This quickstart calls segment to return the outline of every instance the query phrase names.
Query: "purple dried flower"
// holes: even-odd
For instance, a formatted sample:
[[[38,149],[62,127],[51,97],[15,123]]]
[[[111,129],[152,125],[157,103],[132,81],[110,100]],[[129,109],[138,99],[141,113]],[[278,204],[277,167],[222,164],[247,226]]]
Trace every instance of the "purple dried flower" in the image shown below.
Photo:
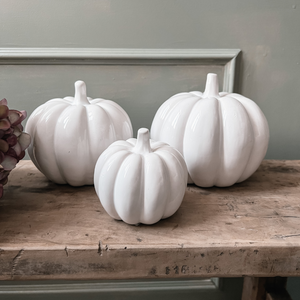
[[[29,146],[30,142],[30,135],[24,132],[21,123],[26,117],[27,115],[26,111],[10,110],[7,105],[7,100],[3,98],[0,102],[0,199],[3,194],[3,186],[7,183],[9,174],[19,161],[24,157],[25,153],[25,149]]]

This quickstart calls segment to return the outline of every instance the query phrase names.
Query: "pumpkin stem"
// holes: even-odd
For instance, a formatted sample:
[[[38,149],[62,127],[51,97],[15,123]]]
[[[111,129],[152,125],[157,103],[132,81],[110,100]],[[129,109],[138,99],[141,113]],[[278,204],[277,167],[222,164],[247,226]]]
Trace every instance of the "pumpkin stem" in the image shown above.
[[[134,148],[134,151],[138,153],[144,154],[152,152],[152,150],[150,144],[150,137],[149,130],[146,128],[142,128],[138,130],[137,138],[137,142]]]
[[[76,81],[74,85],[75,85],[75,95],[73,104],[77,105],[80,104],[84,105],[85,104],[90,104],[87,98],[86,91],[86,86],[85,82],[78,80],[80,81]]]
[[[207,76],[206,84],[204,94],[203,92],[203,96],[204,98],[213,97],[219,97],[219,87],[218,78],[217,74],[212,73],[208,73]]]

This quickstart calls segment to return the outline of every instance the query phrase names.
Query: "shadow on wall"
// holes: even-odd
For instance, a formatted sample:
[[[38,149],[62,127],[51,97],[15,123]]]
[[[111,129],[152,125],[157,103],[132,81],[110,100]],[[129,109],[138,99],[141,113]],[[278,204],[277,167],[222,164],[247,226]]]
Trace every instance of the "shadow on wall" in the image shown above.
[[[287,290],[289,293],[292,299],[300,299],[300,294],[299,290],[300,284],[300,277],[289,277],[288,279],[287,286]]]

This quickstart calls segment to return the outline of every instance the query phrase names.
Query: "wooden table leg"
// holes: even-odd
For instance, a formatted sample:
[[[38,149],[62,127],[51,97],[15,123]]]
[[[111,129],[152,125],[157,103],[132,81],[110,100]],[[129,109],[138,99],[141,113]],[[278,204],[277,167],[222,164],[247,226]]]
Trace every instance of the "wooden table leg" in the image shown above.
[[[244,280],[243,287],[242,300],[292,300],[288,293],[286,289],[287,277],[245,277]]]

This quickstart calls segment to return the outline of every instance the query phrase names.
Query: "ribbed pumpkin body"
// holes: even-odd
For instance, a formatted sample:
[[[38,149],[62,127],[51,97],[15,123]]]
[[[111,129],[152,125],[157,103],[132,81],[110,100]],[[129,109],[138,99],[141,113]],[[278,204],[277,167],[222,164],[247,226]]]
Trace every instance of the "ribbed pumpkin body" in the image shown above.
[[[218,93],[218,82],[215,74],[209,74],[205,93],[198,92],[182,93],[175,95],[161,105],[154,118],[151,129],[151,138],[165,142],[174,147],[181,152],[186,162],[189,174],[189,182],[204,187],[216,186],[225,187],[244,180],[253,174],[259,166],[267,151],[269,136],[268,124],[264,115],[258,106],[251,100],[238,94],[230,93]]]
[[[84,86],[79,86],[76,97],[67,97],[63,99],[53,99],[38,107],[32,114],[28,120],[25,130],[31,135],[32,139],[28,152],[33,162],[42,173],[51,181],[61,184],[67,183],[74,186],[89,185],[93,184],[93,174],[95,165],[97,160],[103,151],[112,143],[117,140],[132,138],[132,128],[130,120],[125,111],[117,104],[109,100],[87,98],[85,92],[85,83]]]
[[[130,139],[126,141],[118,141],[114,143],[100,156],[95,168],[94,183],[97,194],[104,208],[110,216],[116,219],[121,220],[129,224],[136,224],[140,223],[149,224],[155,223],[174,214],[179,207],[184,197],[187,181],[187,171],[185,163],[182,156],[178,151],[166,144],[161,142],[149,142],[149,131],[141,128],[138,134],[138,139]]]

